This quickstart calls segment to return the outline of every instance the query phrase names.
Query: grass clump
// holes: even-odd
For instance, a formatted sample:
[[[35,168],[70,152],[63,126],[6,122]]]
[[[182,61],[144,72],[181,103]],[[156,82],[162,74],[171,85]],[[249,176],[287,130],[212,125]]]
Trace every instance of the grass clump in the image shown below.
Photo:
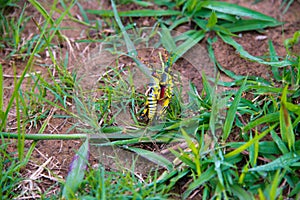
[[[18,194],[17,187],[23,179],[20,173],[20,165],[17,158],[8,150],[10,143],[6,142],[2,136],[1,138],[1,143],[0,148],[1,146],[0,155],[0,167],[1,171],[0,180],[1,185],[0,188],[0,195],[2,199],[8,199],[15,198]]]
[[[79,188],[79,198],[95,197],[99,199],[103,198],[110,199],[114,198],[119,199],[125,198],[141,199],[145,198],[166,199],[170,196],[168,187],[162,187],[158,188],[154,187],[147,187],[147,184],[157,181],[157,173],[154,174],[154,176],[148,175],[145,179],[141,176],[135,175],[129,170],[125,170],[121,172],[106,171],[101,165],[97,169],[92,169],[88,172],[87,172],[85,180],[81,184]],[[89,192],[83,192],[87,190]]]

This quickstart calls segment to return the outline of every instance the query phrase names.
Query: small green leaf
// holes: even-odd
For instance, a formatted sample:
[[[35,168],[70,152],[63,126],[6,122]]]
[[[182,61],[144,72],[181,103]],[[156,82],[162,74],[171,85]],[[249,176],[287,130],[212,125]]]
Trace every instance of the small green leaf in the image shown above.
[[[217,23],[218,19],[216,13],[213,11],[210,16],[208,22],[206,26],[208,26],[206,27],[210,29],[213,28]]]
[[[299,42],[300,34],[300,30],[299,30],[295,32],[292,38],[289,38],[284,41],[284,46],[288,49],[292,47],[298,43]]]
[[[89,143],[87,138],[84,143],[83,143],[74,157],[72,162],[70,166],[69,172],[62,192],[62,198],[69,199],[73,199],[75,198],[75,194],[80,184],[82,183],[87,165],[88,161],[89,147]]]
[[[108,127],[104,127],[100,130],[104,133],[120,133],[121,135],[121,131],[122,132],[124,128],[116,126],[106,126]]]
[[[258,83],[261,85],[250,85],[246,88],[251,89],[253,89],[257,91],[257,93],[280,93],[282,92],[282,88],[277,88],[273,86],[265,86],[260,84],[262,83]],[[292,90],[288,90],[289,95],[290,93],[294,93],[294,91]],[[262,84],[264,84],[263,82]]]

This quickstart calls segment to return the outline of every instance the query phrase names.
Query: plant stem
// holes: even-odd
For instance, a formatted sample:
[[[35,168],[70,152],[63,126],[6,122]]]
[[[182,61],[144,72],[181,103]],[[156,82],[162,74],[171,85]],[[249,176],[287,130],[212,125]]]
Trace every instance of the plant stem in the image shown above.
[[[67,140],[82,139],[86,139],[87,137],[87,135],[85,134],[25,134],[25,140]],[[13,139],[18,138],[18,134],[16,133],[0,132],[0,137],[9,138]]]

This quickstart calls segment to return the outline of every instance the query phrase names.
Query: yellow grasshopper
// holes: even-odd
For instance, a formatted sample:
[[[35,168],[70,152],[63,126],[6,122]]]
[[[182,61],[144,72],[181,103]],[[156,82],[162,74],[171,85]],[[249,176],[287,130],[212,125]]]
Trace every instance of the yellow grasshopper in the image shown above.
[[[148,84],[148,88],[145,94],[147,97],[145,104],[145,108],[142,113],[140,117],[140,119],[144,120],[146,115],[147,115],[149,122],[150,122],[154,119],[157,114],[158,113],[158,114],[157,118],[162,119],[165,114],[168,107],[170,103],[173,93],[173,83],[172,76],[170,73],[170,69],[171,65],[170,58],[166,67],[161,54],[159,51],[159,54],[162,65],[162,70],[160,71],[154,71],[152,74],[152,82]],[[158,105],[161,105],[161,110],[158,112],[157,109]]]

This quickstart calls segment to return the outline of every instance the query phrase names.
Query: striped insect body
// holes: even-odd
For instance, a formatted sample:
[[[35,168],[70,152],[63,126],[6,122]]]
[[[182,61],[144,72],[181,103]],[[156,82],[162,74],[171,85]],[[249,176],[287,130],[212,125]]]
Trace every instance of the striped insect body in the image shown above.
[[[152,121],[156,114],[157,104],[160,97],[161,89],[159,83],[159,79],[154,77],[153,78],[154,82],[148,84],[148,88],[145,94],[147,98],[146,97],[146,101],[145,105],[146,107],[140,117],[140,120],[144,120],[146,115],[147,115],[149,121]]]
[[[161,53],[159,51],[160,61],[161,59],[162,70],[159,71],[157,70],[152,73],[152,79],[151,83],[148,84],[148,88],[145,94],[146,96],[145,108],[142,113],[140,117],[140,120],[144,120],[147,115],[147,117],[150,123],[157,115],[157,119],[161,119],[163,118],[170,103],[171,99],[173,95],[173,82],[172,75],[170,72],[170,68],[171,64],[170,59],[166,62],[167,66],[165,66],[165,62],[163,61]],[[160,107],[159,113],[158,111],[158,107]]]

